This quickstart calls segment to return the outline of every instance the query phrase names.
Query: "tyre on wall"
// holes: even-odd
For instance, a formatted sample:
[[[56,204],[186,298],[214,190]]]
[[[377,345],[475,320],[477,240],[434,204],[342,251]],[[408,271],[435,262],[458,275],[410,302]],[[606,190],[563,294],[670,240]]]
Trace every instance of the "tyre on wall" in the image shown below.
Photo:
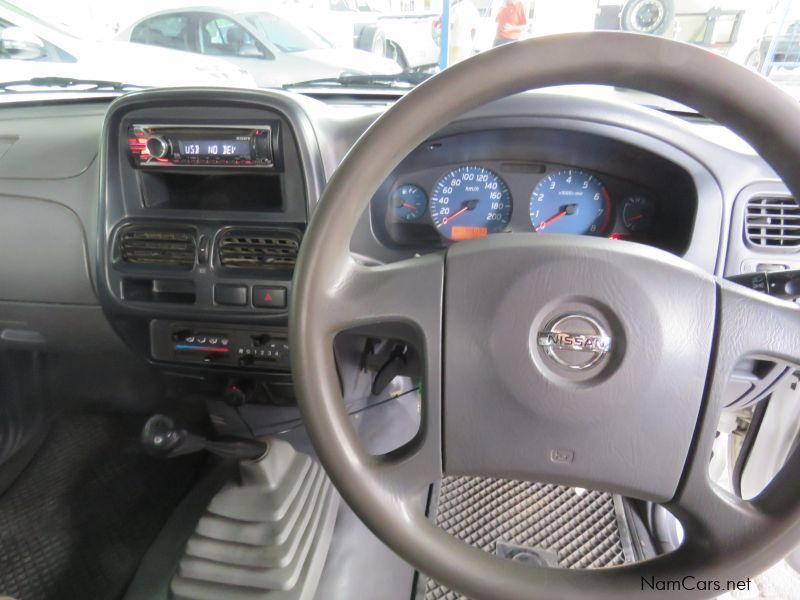
[[[674,0],[628,0],[620,13],[620,28],[625,31],[655,35],[662,35],[668,31],[675,18],[675,7]]]

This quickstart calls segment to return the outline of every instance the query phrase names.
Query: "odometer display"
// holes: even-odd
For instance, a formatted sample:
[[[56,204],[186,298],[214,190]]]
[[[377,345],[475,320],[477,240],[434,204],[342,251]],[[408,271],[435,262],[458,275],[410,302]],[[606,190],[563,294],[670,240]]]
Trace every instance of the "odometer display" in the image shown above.
[[[604,185],[594,175],[578,169],[564,169],[543,178],[533,191],[530,201],[530,219],[535,232],[581,234],[602,234],[608,226],[611,212],[610,198]]]
[[[436,184],[430,200],[430,209],[432,220],[442,236],[455,241],[479,237],[505,230],[510,220],[512,208],[512,199],[507,185],[497,174],[486,168],[474,165],[466,165],[452,170],[442,177]]]

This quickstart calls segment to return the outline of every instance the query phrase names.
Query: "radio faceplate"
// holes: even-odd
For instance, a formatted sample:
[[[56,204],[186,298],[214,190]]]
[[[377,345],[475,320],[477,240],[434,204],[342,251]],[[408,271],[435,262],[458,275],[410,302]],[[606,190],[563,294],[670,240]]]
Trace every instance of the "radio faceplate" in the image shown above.
[[[129,125],[127,133],[129,154],[136,168],[168,169],[172,167],[231,168],[262,168],[274,169],[279,166],[279,122],[271,122],[258,125],[248,125],[138,124]]]

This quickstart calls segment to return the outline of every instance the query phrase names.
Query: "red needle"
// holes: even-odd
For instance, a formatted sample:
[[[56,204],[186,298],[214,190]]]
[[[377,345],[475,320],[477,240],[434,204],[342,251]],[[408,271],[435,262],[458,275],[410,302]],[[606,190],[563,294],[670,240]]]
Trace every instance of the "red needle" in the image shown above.
[[[545,221],[541,223],[537,226],[535,231],[538,232],[544,229],[549,225],[560,219],[568,214],[567,210],[562,210]]]
[[[416,208],[416,207],[405,202],[404,201],[401,205],[401,207],[403,207],[407,208],[411,210],[415,210]]]
[[[640,214],[642,213],[639,214],[634,216],[629,219],[629,221],[637,221],[643,218],[644,216],[644,214]]]
[[[448,217],[445,217],[442,221],[443,226],[457,217],[461,214],[469,210],[470,208],[469,206],[465,206],[452,215]]]

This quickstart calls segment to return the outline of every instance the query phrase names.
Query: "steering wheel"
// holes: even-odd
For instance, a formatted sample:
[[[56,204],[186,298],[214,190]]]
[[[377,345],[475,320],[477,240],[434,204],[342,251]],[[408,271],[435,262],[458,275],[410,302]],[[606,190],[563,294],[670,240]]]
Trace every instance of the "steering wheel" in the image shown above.
[[[800,106],[758,74],[690,45],[637,34],[608,32],[549,36],[502,46],[455,65],[417,87],[381,116],[357,142],[330,180],[307,230],[295,272],[290,329],[292,361],[299,403],[311,440],[330,478],[354,511],[382,541],[422,572],[475,599],[627,598],[642,594],[642,579],[740,580],[761,571],[790,551],[800,538],[800,452],[794,451],[765,491],[748,502],[716,488],[709,479],[708,466],[725,384],[738,358],[751,355],[800,364],[800,310],[710,275],[666,252],[633,243],[559,235],[503,234],[459,243],[442,252],[380,266],[365,266],[351,256],[348,243],[374,191],[407,154],[453,119],[485,103],[529,89],[568,84],[607,84],[655,93],[693,107],[743,136],[800,198]],[[486,476],[582,486],[663,503],[684,525],[684,541],[678,550],[644,562],[599,570],[548,569],[502,559],[462,543],[435,526],[418,506],[419,491],[446,474]],[[420,428],[413,440],[388,455],[372,456],[363,449],[344,409],[332,349],[335,334],[359,326],[390,327],[401,324],[421,347],[424,389]],[[681,597],[703,597],[719,593],[699,587]]]

